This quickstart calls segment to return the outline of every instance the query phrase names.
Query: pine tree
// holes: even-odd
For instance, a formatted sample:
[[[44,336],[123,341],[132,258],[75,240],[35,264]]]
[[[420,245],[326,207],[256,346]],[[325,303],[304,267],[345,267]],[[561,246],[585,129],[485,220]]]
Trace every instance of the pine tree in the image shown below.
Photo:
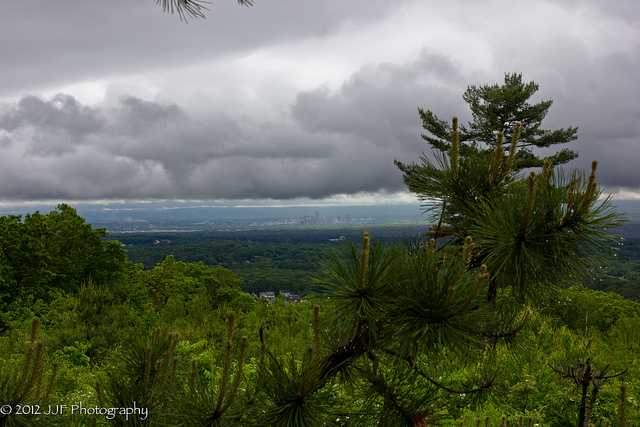
[[[547,160],[554,165],[564,164],[578,156],[577,152],[565,148],[547,158],[540,158],[532,152],[532,148],[546,148],[559,144],[564,144],[577,139],[577,126],[555,130],[546,130],[541,128],[541,124],[553,102],[551,99],[531,105],[528,101],[540,87],[535,82],[523,83],[522,74],[505,73],[504,85],[470,85],[463,95],[463,99],[470,107],[473,120],[467,127],[460,126],[461,154],[466,155],[471,152],[491,153],[498,142],[498,134],[502,133],[505,140],[512,140],[516,122],[521,124],[514,166],[516,170],[534,167],[542,167]],[[422,137],[435,149],[448,152],[451,148],[449,137],[453,130],[447,121],[439,119],[431,110],[418,109],[424,128],[428,133]]]
[[[447,139],[450,149],[434,152],[435,161],[423,155],[421,164],[398,164],[407,185],[425,204],[435,227],[431,232],[384,246],[365,233],[360,248],[351,241],[339,247],[326,260],[317,280],[330,297],[325,306],[328,312],[322,359],[316,357],[319,346],[311,347],[302,362],[270,356],[264,369],[270,404],[266,412],[272,425],[291,426],[325,425],[344,415],[355,425],[408,426],[430,426],[455,412],[457,406],[477,401],[493,386],[498,376],[494,353],[505,347],[517,352],[518,333],[526,324],[530,315],[528,304],[537,304],[554,295],[553,291],[585,275],[590,262],[613,252],[607,239],[614,237],[608,229],[622,223],[622,217],[614,211],[609,198],[602,199],[596,180],[596,161],[589,176],[577,169],[566,173],[545,160],[541,173],[519,174],[516,163],[521,124],[515,123],[510,145],[504,143],[504,133],[498,133],[495,145],[488,151],[464,149],[455,118]],[[352,397],[327,409],[325,395],[336,383],[346,388]]]
[[[44,379],[46,370],[45,361],[46,354],[45,345],[45,340],[37,338],[38,330],[40,322],[38,318],[34,318],[31,324],[30,343],[26,351],[22,366],[12,372],[3,371],[4,366],[0,365],[0,426],[36,426],[65,425],[68,421],[65,415],[54,416],[38,410],[53,404],[49,399],[53,390],[59,367],[57,362],[53,362],[51,373],[46,383]],[[22,414],[18,413],[17,408],[22,408]],[[37,408],[32,412],[24,412],[32,409]]]
[[[504,146],[504,134],[499,131],[495,146],[489,151],[468,151],[464,154],[456,117],[452,123],[448,151],[433,150],[434,160],[422,155],[420,164],[406,164],[396,161],[408,187],[423,202],[433,224],[437,224],[432,232],[435,238],[447,238],[447,245],[461,247],[468,236],[472,236],[479,249],[476,257],[470,262],[477,267],[485,263],[492,274],[488,298],[495,301],[498,287],[507,288],[517,300],[530,303],[552,295],[554,289],[578,282],[586,277],[589,268],[613,251],[607,239],[618,238],[609,230],[623,222],[623,217],[614,210],[610,198],[601,198],[602,191],[596,183],[597,162],[593,162],[591,172],[588,176],[581,170],[571,170],[568,174],[559,168],[554,168],[551,161],[545,160],[541,173],[531,172],[526,178],[517,171],[517,148],[522,126],[515,122],[511,142],[506,150]]]
[[[348,414],[357,425],[416,426],[432,425],[447,417],[452,405],[468,403],[488,391],[498,376],[491,361],[493,353],[503,346],[512,344],[519,330],[526,324],[530,312],[526,308],[490,310],[486,296],[489,274],[485,266],[476,269],[471,263],[475,256],[475,245],[471,237],[466,238],[461,253],[451,250],[441,250],[434,239],[426,241],[419,237],[407,239],[386,247],[378,242],[371,243],[369,235],[364,233],[360,251],[353,242],[341,246],[325,263],[318,281],[329,293],[329,322],[326,326],[330,353],[322,359],[320,374],[351,385],[353,398],[339,409],[339,413]],[[445,379],[452,370],[466,373],[455,380]]]
[[[140,333],[132,337],[125,351],[115,353],[113,363],[106,373],[107,380],[104,384],[96,382],[96,389],[100,407],[129,408],[134,401],[141,408],[146,409],[146,414],[131,416],[117,412],[110,423],[116,426],[140,426],[157,425],[158,421],[164,418],[169,418],[172,413],[172,403],[178,389],[177,379],[179,359],[176,355],[176,349],[179,339],[179,333],[167,333],[157,327],[148,339]]]
[[[235,329],[235,315],[232,311],[228,316],[226,340],[224,344],[224,349],[221,372],[217,378],[206,378],[195,359],[191,361],[191,369],[189,373],[189,379],[183,386],[183,390],[175,395],[175,402],[178,409],[175,411],[177,419],[182,425],[216,427],[226,426],[247,425],[248,420],[243,417],[243,412],[250,412],[251,405],[248,401],[256,396],[248,386],[244,373],[248,343],[247,335],[242,337],[238,346],[234,345]]]

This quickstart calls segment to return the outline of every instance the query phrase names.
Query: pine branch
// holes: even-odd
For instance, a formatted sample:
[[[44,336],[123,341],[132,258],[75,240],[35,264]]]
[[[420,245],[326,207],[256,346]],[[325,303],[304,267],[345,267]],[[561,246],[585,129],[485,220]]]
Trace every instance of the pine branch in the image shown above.
[[[177,13],[179,16],[181,21],[187,22],[187,18],[205,18],[204,11],[210,10],[204,5],[211,4],[211,1],[203,0],[156,0],[156,5],[161,5],[163,9],[163,12],[172,14]],[[238,0],[238,4],[244,6],[249,7],[254,5],[254,0]]]
[[[455,394],[471,394],[483,391],[491,387],[497,378],[497,373],[494,373],[492,377],[484,384],[474,389],[462,390],[457,390],[447,386],[435,380],[419,368],[411,356],[402,356],[394,351],[389,349],[384,349],[385,353],[386,353],[404,361],[418,374],[432,384],[448,392]]]
[[[177,13],[182,21],[187,22],[187,17],[194,18],[206,18],[202,10],[208,10],[203,4],[211,4],[211,1],[199,0],[156,0],[156,5],[161,5],[163,9],[163,12],[172,14]]]

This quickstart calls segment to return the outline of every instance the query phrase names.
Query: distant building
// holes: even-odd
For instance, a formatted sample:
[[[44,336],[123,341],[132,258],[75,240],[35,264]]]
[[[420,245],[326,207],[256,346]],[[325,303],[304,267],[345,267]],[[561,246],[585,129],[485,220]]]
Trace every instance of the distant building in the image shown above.
[[[301,297],[293,292],[292,292],[288,290],[281,290],[280,293],[280,295],[284,297],[289,299],[294,302],[301,302]]]
[[[275,299],[275,292],[271,291],[267,291],[269,292],[261,292],[260,291],[259,296],[261,299],[263,298],[267,299],[268,302],[273,302]]]

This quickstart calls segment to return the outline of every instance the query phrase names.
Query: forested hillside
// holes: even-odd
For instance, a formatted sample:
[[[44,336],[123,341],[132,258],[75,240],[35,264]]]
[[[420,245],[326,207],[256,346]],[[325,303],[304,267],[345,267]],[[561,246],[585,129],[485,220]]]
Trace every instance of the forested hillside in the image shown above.
[[[414,238],[374,243],[367,237],[351,245],[346,242],[314,245],[226,243],[149,247],[155,255],[162,249],[163,260],[150,269],[130,261],[123,245],[106,239],[106,230],[92,228],[68,206],[62,205],[52,213],[0,218],[3,317],[0,350],[2,424],[82,425],[160,425],[162,420],[191,425],[257,425],[317,425],[305,419],[304,405],[309,405],[323,423],[332,421],[339,425],[396,425],[377,418],[388,409],[386,399],[396,399],[394,411],[383,416],[401,418],[407,410],[407,424],[420,425],[415,416],[450,425],[530,425],[550,426],[576,425],[581,399],[574,382],[581,381],[595,398],[590,419],[619,425],[619,420],[638,420],[640,349],[640,304],[615,294],[587,289],[599,280],[557,290],[553,298],[527,305],[528,309],[484,314],[485,328],[471,341],[420,327],[416,331],[431,337],[423,350],[428,359],[403,356],[408,341],[372,354],[379,366],[352,359],[377,343],[387,333],[378,322],[369,323],[366,306],[350,306],[349,289],[358,290],[363,270],[373,293],[371,303],[381,305],[389,256],[396,258],[423,246]],[[273,303],[255,300],[241,291],[241,275],[254,263],[259,271],[306,271],[303,282],[323,287],[300,304],[280,298]],[[463,272],[457,290],[423,296],[434,303],[451,301],[453,313],[463,310],[473,314],[485,293],[468,296],[484,280]],[[625,282],[634,281],[635,241],[627,241],[603,272]],[[424,264],[459,275],[461,263],[441,259],[433,249],[417,252],[419,265],[407,258],[392,276],[402,277]],[[410,338],[416,325],[405,308],[385,308]],[[134,404],[149,411],[130,414],[86,412],[86,408],[132,408]],[[471,318],[461,317],[450,327],[469,335]],[[50,405],[67,405],[59,415],[46,415]],[[210,257],[211,265],[187,260],[191,257]],[[353,322],[351,310],[364,310],[360,321]],[[459,345],[466,342],[480,347],[470,352]],[[433,282],[426,275],[423,283],[447,283],[445,276]],[[415,296],[402,303],[422,307]],[[636,286],[627,286],[630,296],[635,298]],[[441,339],[447,350],[432,345]],[[362,411],[362,399],[371,407]],[[623,262],[619,271],[610,266]],[[405,358],[404,366],[392,361]],[[28,407],[32,414],[18,413]],[[502,292],[498,302],[509,296]]]
[[[142,264],[144,269],[150,269],[171,254],[177,260],[187,262],[202,262],[210,266],[220,265],[232,271],[242,282],[241,287],[244,292],[255,293],[285,289],[304,295],[314,291],[313,277],[321,259],[325,257],[328,251],[339,242],[329,242],[338,233],[354,239],[365,230],[361,226],[336,230],[302,229],[295,232],[297,244],[283,243],[282,234],[291,235],[291,231],[276,230],[263,232],[263,240],[247,241],[250,232],[243,236],[242,244],[225,236],[218,236],[214,233],[132,234],[109,236],[108,240],[118,238],[124,244],[129,261]],[[616,250],[616,256],[605,261],[592,271],[592,275],[583,285],[592,290],[614,292],[628,299],[640,302],[640,238],[626,236],[625,230],[620,231],[624,241],[611,243]],[[391,243],[396,236],[408,235],[428,230],[430,226],[425,225],[373,227],[372,238]]]
[[[142,234],[128,233],[108,237],[117,238],[123,243],[130,261],[142,264],[145,269],[151,269],[169,255],[173,255],[176,260],[187,262],[203,262],[210,266],[218,265],[233,271],[236,276],[242,279],[241,287],[244,292],[258,294],[265,291],[289,290],[303,296],[314,291],[312,279],[321,259],[325,257],[328,250],[346,239],[357,240],[365,229],[361,225],[350,227],[328,227],[324,228],[300,227],[296,229],[286,228],[275,228],[270,230],[230,232],[226,233],[214,232],[164,233]],[[418,225],[370,226],[373,238],[390,243],[398,236],[416,233],[424,227]]]

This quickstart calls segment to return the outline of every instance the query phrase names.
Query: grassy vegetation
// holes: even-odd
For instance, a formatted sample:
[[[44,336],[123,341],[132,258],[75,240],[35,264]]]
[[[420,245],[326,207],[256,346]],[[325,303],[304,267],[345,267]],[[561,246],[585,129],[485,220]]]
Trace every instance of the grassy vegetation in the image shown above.
[[[640,305],[637,301],[638,242],[629,238],[618,251],[618,258],[603,266],[599,275],[627,283],[631,299],[578,286],[563,290],[552,300],[528,309],[526,320],[508,345],[482,346],[460,358],[442,358],[431,352],[397,366],[393,347],[376,354],[380,364],[364,394],[356,393],[353,383],[341,381],[341,375],[372,374],[373,365],[365,357],[337,376],[310,376],[309,372],[334,364],[341,354],[340,331],[340,301],[312,287],[311,276],[330,277],[317,260],[326,260],[327,249],[345,248],[344,244],[324,240],[338,230],[310,229],[297,231],[298,243],[277,242],[284,237],[283,230],[265,230],[260,242],[219,241],[206,234],[172,234],[169,242],[155,243],[159,236],[125,235],[124,247],[88,238],[103,232],[85,227],[70,209],[61,216],[37,217],[25,221],[2,217],[2,248],[20,244],[22,259],[13,259],[9,250],[2,254],[2,331],[0,335],[0,406],[7,408],[0,418],[0,425],[164,425],[275,425],[294,409],[281,401],[283,393],[302,399],[322,415],[317,425],[329,422],[347,426],[394,425],[374,416],[386,403],[372,387],[385,383],[389,393],[406,400],[397,408],[417,406],[414,412],[446,426],[576,425],[581,400],[573,382],[556,373],[577,370],[588,359],[595,372],[626,373],[601,381],[592,410],[591,422],[616,425],[640,419],[640,342],[636,331],[640,329]],[[278,290],[287,288],[308,296],[301,304],[280,297],[273,303],[257,301],[241,292],[253,285]],[[77,406],[107,408],[132,407],[133,403],[150,411],[144,415],[80,413]],[[391,225],[373,230],[384,249],[402,230]],[[47,408],[67,405],[60,415],[17,414],[18,407]],[[444,393],[410,367],[418,363],[424,375],[458,393]],[[60,248],[87,245],[76,253],[73,264]],[[389,308],[399,323],[407,310]],[[353,245],[358,263],[363,245]],[[486,383],[481,393],[465,393]],[[417,389],[430,391],[426,396],[414,393]],[[134,265],[143,261],[149,268]],[[418,304],[406,297],[406,304]]]

